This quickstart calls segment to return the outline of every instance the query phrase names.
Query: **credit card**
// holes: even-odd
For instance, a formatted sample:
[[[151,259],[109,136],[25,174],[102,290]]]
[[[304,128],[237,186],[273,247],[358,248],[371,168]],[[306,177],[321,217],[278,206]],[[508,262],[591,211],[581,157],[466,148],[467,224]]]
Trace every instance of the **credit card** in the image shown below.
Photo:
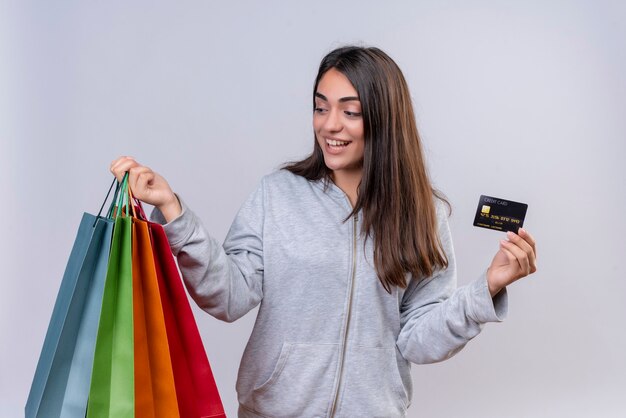
[[[519,228],[523,226],[525,216],[527,211],[528,205],[526,204],[489,196],[481,195],[479,201],[473,225],[479,227],[501,231],[511,231],[517,233]]]

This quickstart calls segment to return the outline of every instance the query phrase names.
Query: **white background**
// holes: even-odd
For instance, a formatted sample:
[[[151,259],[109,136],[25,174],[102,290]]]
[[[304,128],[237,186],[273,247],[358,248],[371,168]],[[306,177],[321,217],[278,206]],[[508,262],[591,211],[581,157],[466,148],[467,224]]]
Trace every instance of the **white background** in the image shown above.
[[[349,42],[380,47],[396,60],[408,78],[434,184],[448,195],[454,208],[451,223],[460,270],[459,284],[469,283],[486,268],[497,248],[501,234],[471,226],[480,193],[529,203],[526,227],[538,238],[539,273],[510,287],[510,315],[504,323],[490,326],[454,358],[441,364],[412,367],[415,391],[409,417],[617,417],[626,415],[626,268],[626,175],[626,7],[622,1],[468,1],[334,2],[179,1],[166,4],[152,1],[1,1],[0,6],[0,212],[2,220],[0,302],[0,417],[21,416],[64,268],[83,211],[97,212],[110,181],[109,164],[117,155],[131,155],[163,174],[196,212],[215,236],[222,240],[238,208],[263,175],[285,162],[306,156],[312,148],[311,91],[320,59],[331,49]],[[224,324],[196,309],[196,316],[228,414],[235,417],[236,403],[234,384],[239,360],[254,320],[254,312],[234,324]]]

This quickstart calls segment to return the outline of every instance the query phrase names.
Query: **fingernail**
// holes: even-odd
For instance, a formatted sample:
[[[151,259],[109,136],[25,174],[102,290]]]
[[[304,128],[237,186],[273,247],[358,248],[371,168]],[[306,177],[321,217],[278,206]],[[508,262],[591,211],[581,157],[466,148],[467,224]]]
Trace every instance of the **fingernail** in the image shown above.
[[[504,240],[502,240],[500,241],[501,245],[505,245],[508,244],[508,241]]]
[[[519,228],[519,232],[526,233],[526,230],[522,228]]]
[[[513,238],[515,235],[512,231],[509,231],[508,230],[507,235],[509,238]]]

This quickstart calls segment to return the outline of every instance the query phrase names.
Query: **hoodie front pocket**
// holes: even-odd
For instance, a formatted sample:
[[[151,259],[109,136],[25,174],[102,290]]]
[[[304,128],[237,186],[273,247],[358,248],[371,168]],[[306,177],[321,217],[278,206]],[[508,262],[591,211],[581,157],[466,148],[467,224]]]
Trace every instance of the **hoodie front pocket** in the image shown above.
[[[354,346],[348,352],[346,357],[344,387],[338,412],[340,417],[403,417],[406,413],[408,398],[398,367],[396,347],[389,348]]]
[[[337,364],[339,344],[283,343],[279,357],[269,378],[254,389],[252,395],[255,410],[261,414],[273,417],[321,417],[327,414],[331,398]]]

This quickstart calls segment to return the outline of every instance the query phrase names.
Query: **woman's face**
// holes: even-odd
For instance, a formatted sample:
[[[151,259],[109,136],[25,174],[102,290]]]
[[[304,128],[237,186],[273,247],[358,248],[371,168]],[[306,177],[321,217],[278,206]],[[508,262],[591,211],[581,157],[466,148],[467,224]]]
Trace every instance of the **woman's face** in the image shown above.
[[[339,173],[351,174],[360,173],[362,169],[364,152],[364,130],[361,105],[357,92],[351,83],[341,72],[333,68],[324,74],[318,84],[315,94],[315,108],[313,120],[313,125],[317,141],[323,152],[325,163],[328,168],[332,170],[335,175]]]

